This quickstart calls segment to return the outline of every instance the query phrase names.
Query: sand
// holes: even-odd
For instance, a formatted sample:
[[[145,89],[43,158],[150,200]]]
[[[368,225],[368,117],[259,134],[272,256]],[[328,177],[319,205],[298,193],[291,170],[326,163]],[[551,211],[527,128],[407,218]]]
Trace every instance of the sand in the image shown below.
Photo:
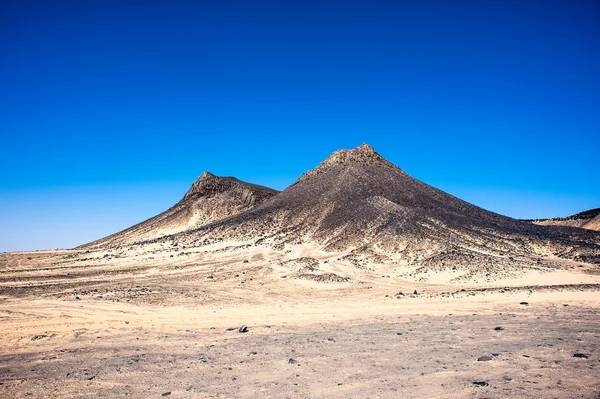
[[[243,398],[266,397],[289,398],[497,398],[504,397],[600,398],[600,275],[593,266],[567,263],[561,268],[514,267],[513,277],[503,276],[455,280],[462,270],[418,273],[400,261],[357,267],[344,258],[345,252],[328,252],[316,246],[300,245],[280,251],[243,242],[222,242],[206,246],[182,248],[159,243],[111,250],[83,251],[58,251],[0,254],[0,397],[90,398],[103,397]],[[300,277],[307,274],[317,276],[334,274],[348,279],[344,282],[316,281]],[[244,334],[237,331],[242,324],[249,328]]]

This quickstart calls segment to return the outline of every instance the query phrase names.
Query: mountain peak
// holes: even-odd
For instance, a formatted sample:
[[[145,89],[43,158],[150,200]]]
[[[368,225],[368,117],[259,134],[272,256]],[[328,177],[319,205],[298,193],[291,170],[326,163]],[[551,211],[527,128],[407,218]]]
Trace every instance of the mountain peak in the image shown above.
[[[295,183],[293,185],[306,178],[320,173],[332,167],[338,166],[347,167],[374,165],[381,165],[400,169],[385,159],[373,149],[374,148],[364,142],[363,144],[353,149],[348,150],[346,149],[337,150],[332,153],[315,168],[303,174],[301,178]]]
[[[373,149],[370,145],[363,143],[362,145],[350,150],[342,149],[334,152],[317,167],[329,166],[339,164],[364,164],[383,163],[390,164],[386,160]]]
[[[217,177],[211,173],[207,171],[204,171],[199,177],[199,179],[214,177]]]

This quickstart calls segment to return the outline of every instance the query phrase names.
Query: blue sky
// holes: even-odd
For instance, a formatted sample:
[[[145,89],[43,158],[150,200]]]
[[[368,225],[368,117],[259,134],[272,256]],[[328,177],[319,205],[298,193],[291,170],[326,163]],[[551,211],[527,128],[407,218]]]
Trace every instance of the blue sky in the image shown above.
[[[0,170],[0,251],[74,246],[128,227],[174,205],[203,170],[282,189],[335,150],[368,143],[389,160],[417,178],[485,208],[516,218],[559,217],[600,206],[600,72],[600,2],[596,0],[550,1],[504,0],[474,1],[316,2],[50,1],[0,1]]]

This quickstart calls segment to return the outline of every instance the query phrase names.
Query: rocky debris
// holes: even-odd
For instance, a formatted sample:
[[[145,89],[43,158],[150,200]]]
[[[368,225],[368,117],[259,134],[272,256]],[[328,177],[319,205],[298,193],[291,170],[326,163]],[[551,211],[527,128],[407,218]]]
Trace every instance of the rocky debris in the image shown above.
[[[238,332],[240,333],[244,333],[248,332],[248,327],[245,325],[241,325],[243,326],[239,327]]]
[[[315,281],[321,283],[343,283],[351,281],[349,277],[343,277],[333,273],[313,274],[307,273],[302,273],[294,276],[295,278]]]

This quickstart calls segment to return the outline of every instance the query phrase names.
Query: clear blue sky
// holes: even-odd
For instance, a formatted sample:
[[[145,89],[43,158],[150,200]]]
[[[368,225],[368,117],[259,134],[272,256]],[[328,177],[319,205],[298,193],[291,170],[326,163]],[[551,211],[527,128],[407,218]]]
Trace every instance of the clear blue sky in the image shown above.
[[[132,225],[172,206],[204,170],[282,189],[335,150],[368,143],[389,160],[417,178],[485,208],[520,219],[563,216],[600,205],[600,2],[596,0],[518,0],[353,2],[289,1],[260,2],[142,1],[0,1],[0,251],[75,246]]]

